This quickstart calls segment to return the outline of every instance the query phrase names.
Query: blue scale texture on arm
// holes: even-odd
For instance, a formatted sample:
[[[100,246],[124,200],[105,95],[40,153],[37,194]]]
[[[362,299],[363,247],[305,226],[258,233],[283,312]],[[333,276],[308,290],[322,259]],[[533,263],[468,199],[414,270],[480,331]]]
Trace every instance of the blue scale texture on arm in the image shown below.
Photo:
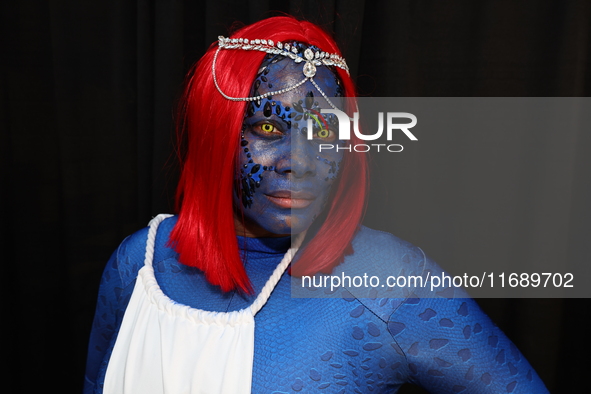
[[[472,299],[420,298],[418,302],[402,304],[390,317],[388,324],[390,331],[406,355],[411,374],[409,380],[433,392],[472,393],[543,393],[547,391],[529,364],[507,337],[489,319]]]
[[[113,254],[107,264],[102,275],[94,318],[89,343],[85,378],[84,393],[101,393],[108,360],[112,351],[121,322],[132,292],[139,269],[143,267],[147,233],[147,229],[143,229],[126,238]]]

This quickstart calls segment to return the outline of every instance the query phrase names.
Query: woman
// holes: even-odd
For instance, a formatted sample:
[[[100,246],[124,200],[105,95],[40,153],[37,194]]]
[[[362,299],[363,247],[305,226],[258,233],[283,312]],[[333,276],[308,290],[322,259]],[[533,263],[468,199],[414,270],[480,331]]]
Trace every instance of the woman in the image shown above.
[[[458,289],[446,289],[435,296],[422,289],[366,298],[358,288],[345,285],[325,298],[291,298],[290,278],[321,273],[340,275],[372,267],[387,274],[428,276],[441,270],[418,249],[391,235],[359,226],[365,201],[367,163],[364,154],[339,149],[319,151],[318,145],[327,142],[345,149],[346,143],[337,139],[337,120],[325,109],[351,111],[355,92],[346,64],[333,40],[317,26],[287,17],[275,17],[244,27],[228,39],[221,37],[191,70],[181,107],[182,171],[177,193],[178,217],[156,217],[148,228],[129,236],[113,255],[104,272],[90,344],[86,378],[86,393],[190,393],[395,392],[406,382],[417,384],[434,393],[544,393],[544,385],[518,350],[475,304]],[[292,277],[286,270],[293,258]]]

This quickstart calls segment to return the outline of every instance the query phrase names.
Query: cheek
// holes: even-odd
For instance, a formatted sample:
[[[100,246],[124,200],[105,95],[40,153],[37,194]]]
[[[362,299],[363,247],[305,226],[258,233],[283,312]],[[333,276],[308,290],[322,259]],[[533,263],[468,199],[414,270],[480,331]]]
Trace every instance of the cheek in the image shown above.
[[[270,143],[270,142],[255,138],[250,138],[247,136],[245,140],[248,141],[248,152],[243,152],[241,158],[246,163],[251,161],[269,167],[276,167],[283,159],[289,159],[290,149],[289,143]]]
[[[317,155],[316,158],[324,167],[324,175],[325,173],[324,181],[330,184],[337,178],[340,172],[340,166],[342,162],[343,154],[337,154],[335,155]]]
[[[242,135],[241,144],[241,150],[239,153],[239,160],[240,166],[238,180],[240,182],[241,196],[241,200],[244,207],[249,208],[252,206],[256,191],[261,185],[265,177],[265,172],[270,171],[275,171],[277,161],[273,154],[270,154],[268,149],[265,149],[265,144],[258,140]]]

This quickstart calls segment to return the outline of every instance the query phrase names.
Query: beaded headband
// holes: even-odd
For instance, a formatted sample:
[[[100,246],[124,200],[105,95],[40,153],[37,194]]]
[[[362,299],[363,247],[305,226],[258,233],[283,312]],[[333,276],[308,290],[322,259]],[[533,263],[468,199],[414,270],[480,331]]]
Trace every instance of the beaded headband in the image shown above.
[[[258,39],[252,40],[241,38],[227,38],[219,35],[218,48],[214,56],[212,64],[212,73],[215,86],[221,95],[228,100],[237,101],[252,101],[259,100],[266,97],[284,93],[297,88],[309,80],[314,86],[334,109],[338,109],[330,100],[313,78],[316,74],[316,66],[335,66],[344,70],[349,73],[348,67],[345,61],[341,56],[320,51],[315,51],[308,47],[302,54],[296,46],[288,43],[284,44],[280,42],[275,43],[271,40],[262,40]],[[221,89],[217,81],[216,72],[216,62],[218,54],[221,49],[229,49],[254,50],[282,56],[292,59],[296,63],[305,62],[302,71],[304,77],[300,82],[282,89],[270,92],[257,96],[237,98],[226,95]]]

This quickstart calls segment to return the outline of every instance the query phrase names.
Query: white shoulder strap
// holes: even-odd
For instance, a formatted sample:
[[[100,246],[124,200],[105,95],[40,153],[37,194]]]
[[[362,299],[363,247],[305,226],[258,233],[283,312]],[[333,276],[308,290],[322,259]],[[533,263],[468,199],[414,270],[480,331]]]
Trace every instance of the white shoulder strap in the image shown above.
[[[249,308],[254,317],[265,304],[285,271],[300,247],[305,237],[306,231],[296,236],[291,248],[287,251],[282,260],[276,268],[259,294],[253,303]],[[149,228],[144,265],[152,266],[154,252],[155,240],[159,224],[165,219],[172,216],[171,214],[159,214],[149,222]]]
[[[148,225],[149,229],[146,248],[145,255],[144,265],[152,266],[154,253],[155,244],[155,240],[159,224],[165,219],[174,215],[170,214],[159,214],[150,221]]]
[[[296,236],[291,248],[286,253],[283,258],[270,277],[258,296],[250,307],[251,312],[254,317],[263,306],[264,306],[281,277],[291,262],[305,238],[306,231]]]

